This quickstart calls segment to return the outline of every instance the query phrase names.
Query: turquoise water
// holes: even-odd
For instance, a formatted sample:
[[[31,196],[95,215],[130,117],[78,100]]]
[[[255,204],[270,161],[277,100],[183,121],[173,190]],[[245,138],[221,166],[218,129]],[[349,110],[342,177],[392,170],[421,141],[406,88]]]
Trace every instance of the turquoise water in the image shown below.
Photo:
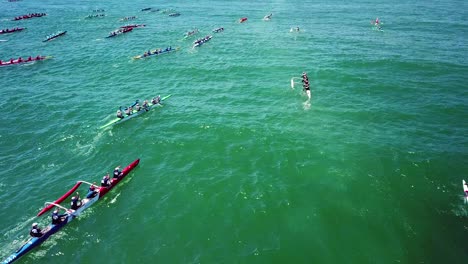
[[[468,180],[468,85],[467,1],[392,1],[379,3],[374,1],[195,1],[78,1],[24,1],[12,3],[0,2],[0,28],[27,27],[23,32],[1,36],[0,60],[48,54],[52,59],[28,65],[0,67],[1,107],[4,114],[0,118],[0,203],[1,259],[5,258],[21,245],[32,222],[37,221],[43,226],[49,222],[48,217],[34,218],[45,201],[53,201],[72,187],[77,180],[96,181],[117,165],[127,165],[139,156],[141,163],[122,183],[80,217],[17,263],[415,263],[465,263],[468,253],[466,245],[468,205],[463,202],[462,179]],[[97,129],[112,119],[117,107],[159,95],[173,94],[162,107],[109,129]],[[311,81],[312,99],[309,103],[299,87],[291,90],[290,79],[298,76],[306,70]],[[178,52],[141,60],[130,59],[147,49],[181,47]],[[148,26],[114,38],[105,38],[113,29],[129,23],[142,23]],[[219,27],[226,29],[198,48],[192,49],[192,42]],[[180,17],[170,17],[159,12],[140,12],[145,7],[172,8],[181,13]],[[9,21],[12,17],[32,12],[46,12],[48,16],[20,21]],[[66,35],[46,43],[42,42],[46,35],[65,29]],[[383,23],[383,32],[372,30],[369,21],[378,16]],[[83,19],[99,7],[106,10],[104,18]],[[184,33],[198,27],[200,34],[183,41]],[[118,20],[128,16],[137,16],[137,20],[124,22]],[[302,28],[299,33],[288,32],[293,25]],[[272,21],[261,21],[268,13],[273,13]],[[237,24],[239,17],[248,17],[248,22]]]

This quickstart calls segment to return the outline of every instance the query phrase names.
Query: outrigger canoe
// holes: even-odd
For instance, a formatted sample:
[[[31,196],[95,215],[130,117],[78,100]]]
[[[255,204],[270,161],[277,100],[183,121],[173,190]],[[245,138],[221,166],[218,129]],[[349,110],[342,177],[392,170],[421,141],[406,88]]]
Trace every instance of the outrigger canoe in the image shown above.
[[[45,42],[46,42],[54,39],[64,35],[68,32],[66,31],[63,31],[59,32],[53,35],[48,37],[44,40],[42,41]]]
[[[149,103],[149,107],[148,110],[144,110],[143,108],[139,111],[137,111],[134,109],[132,114],[121,119],[119,118],[115,118],[109,122],[99,128],[101,129],[114,125],[122,123],[128,120],[140,115],[149,111],[153,108],[157,106],[161,106],[163,105],[159,103],[157,104],[153,104]],[[169,95],[162,98],[161,101],[163,101],[172,96],[173,95]]]
[[[225,30],[223,29],[225,28],[221,27],[219,28],[213,29],[212,32],[215,33],[219,33]]]
[[[34,14],[30,14],[19,16],[14,18],[13,21],[28,19],[36,17],[42,17],[48,15],[44,13],[32,13]]]
[[[185,34],[184,39],[186,39],[200,32],[199,31],[198,29],[197,29],[195,29],[186,33]]]
[[[4,29],[0,30],[0,34],[7,34],[21,31],[27,28],[18,27],[20,28],[16,27],[18,28],[8,29]]]
[[[205,37],[197,40],[194,43],[193,48],[198,47],[202,45],[212,39],[212,37],[213,36],[209,35]]]
[[[133,30],[133,27],[130,27],[126,28],[119,28],[119,29],[114,31],[110,33],[110,35],[105,38],[109,38],[124,34],[125,33],[127,33]]]
[[[119,28],[135,28],[144,27],[147,25],[143,24],[133,24],[129,25],[122,26]]]
[[[32,62],[46,60],[52,58],[52,56],[39,56],[37,57],[33,57],[30,59],[22,59],[20,60],[19,58],[14,60],[6,61],[0,61],[0,67],[2,66],[6,66],[19,64],[23,64],[32,63]]]
[[[141,159],[137,159],[123,169],[121,174],[119,178],[112,178],[110,187],[96,187],[96,193],[89,198],[85,198],[81,200],[82,204],[77,210],[68,209],[58,204],[62,201],[59,201],[63,196],[56,201],[56,203],[48,203],[47,210],[42,209],[38,216],[55,207],[61,208],[67,211],[65,218],[60,224],[55,225],[51,224],[41,232],[44,234],[40,237],[35,237],[31,238],[25,243],[15,252],[2,262],[4,264],[9,264],[15,261],[39,245],[46,240],[52,235],[57,232],[81,214],[85,210],[93,204],[100,199],[106,194],[133,170],[139,163]],[[79,181],[72,189],[81,183],[92,184],[84,181]],[[70,191],[66,194],[71,195]]]
[[[142,55],[134,56],[133,59],[139,59],[146,58],[152,56],[156,56],[169,53],[172,52],[177,51],[181,48],[179,47],[175,48],[174,50],[174,48],[164,49],[165,50],[161,49],[150,50],[150,53],[146,53]]]
[[[85,19],[94,18],[103,17],[107,16],[104,14],[97,14],[93,15],[89,15],[85,17]]]

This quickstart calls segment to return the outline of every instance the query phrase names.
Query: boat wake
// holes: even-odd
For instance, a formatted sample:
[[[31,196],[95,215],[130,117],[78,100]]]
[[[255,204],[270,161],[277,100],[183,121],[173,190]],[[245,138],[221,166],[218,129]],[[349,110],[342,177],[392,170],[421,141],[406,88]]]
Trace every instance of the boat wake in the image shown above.
[[[303,104],[303,109],[307,111],[308,110],[310,110],[311,106],[311,104],[310,99],[307,99]]]
[[[9,229],[4,233],[3,238],[11,241],[13,236],[14,238],[12,242],[13,243],[8,244],[8,246],[3,247],[2,250],[6,252],[10,251],[15,250],[23,244],[24,244],[29,237],[24,235],[24,230],[28,228],[36,218],[37,217],[33,216],[23,221],[19,221],[15,226]]]

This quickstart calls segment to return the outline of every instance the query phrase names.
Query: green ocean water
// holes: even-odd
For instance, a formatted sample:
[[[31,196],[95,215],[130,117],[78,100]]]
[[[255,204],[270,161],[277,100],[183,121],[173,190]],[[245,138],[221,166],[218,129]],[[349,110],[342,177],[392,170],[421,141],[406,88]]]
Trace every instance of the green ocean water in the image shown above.
[[[468,45],[468,3],[464,1],[287,1],[88,1],[24,0],[19,2],[0,1],[0,28],[27,27],[23,32],[1,36],[0,59],[45,55],[54,57],[42,62],[0,68],[1,109],[0,128],[0,259],[4,259],[17,249],[27,237],[31,223],[49,224],[49,217],[34,217],[46,202],[55,200],[72,187],[77,180],[99,181],[106,172],[141,157],[140,165],[120,184],[77,220],[72,222],[32,252],[20,259],[18,263],[452,263],[465,263],[467,258],[468,206],[463,200],[462,179],[468,180]],[[164,106],[109,129],[98,128],[112,119],[118,107],[158,95],[171,95]],[[309,103],[299,87],[291,90],[290,79],[301,75],[305,70],[311,82],[312,98]],[[181,47],[177,52],[141,60],[130,59],[147,49]],[[104,38],[113,30],[130,22],[148,25],[116,38]],[[11,22],[12,17],[33,12],[46,12],[46,17]],[[182,16],[172,17],[160,12],[140,12],[145,7],[176,10]],[[68,30],[67,35],[43,44],[45,36],[60,30]],[[193,40],[212,33],[213,39],[200,47],[192,48]],[[106,18],[85,19],[94,9],[105,9]],[[373,30],[369,22],[378,16],[383,23],[382,32]],[[184,33],[197,28],[201,32],[184,41]],[[128,16],[137,16],[136,20],[124,22],[118,20]],[[224,26],[225,32],[214,34],[210,30]],[[300,33],[288,32],[294,26],[301,27]],[[268,13],[274,13],[270,21],[261,20]],[[236,23],[240,17],[249,17],[245,23]]]

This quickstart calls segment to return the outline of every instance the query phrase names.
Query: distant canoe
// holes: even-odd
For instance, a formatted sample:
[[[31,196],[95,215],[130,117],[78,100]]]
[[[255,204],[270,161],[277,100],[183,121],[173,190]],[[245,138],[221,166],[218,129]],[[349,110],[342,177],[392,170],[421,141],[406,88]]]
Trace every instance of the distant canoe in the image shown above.
[[[39,61],[45,60],[53,57],[49,56],[38,56],[36,57],[31,57],[27,59],[24,60],[19,58],[15,60],[13,60],[2,62],[0,60],[0,66],[6,66],[19,64],[23,64]]]
[[[14,28],[12,29],[4,29],[0,30],[0,34],[6,34],[10,33],[19,32],[27,28]]]
[[[124,34],[125,33],[127,33],[133,30],[133,28],[131,27],[129,28],[122,28],[115,31],[111,32],[109,36],[105,37],[108,38],[109,38]]]
[[[63,31],[59,32],[53,35],[48,37],[44,40],[42,41],[45,42],[46,42],[54,39],[64,35],[68,32],[66,31]]]

